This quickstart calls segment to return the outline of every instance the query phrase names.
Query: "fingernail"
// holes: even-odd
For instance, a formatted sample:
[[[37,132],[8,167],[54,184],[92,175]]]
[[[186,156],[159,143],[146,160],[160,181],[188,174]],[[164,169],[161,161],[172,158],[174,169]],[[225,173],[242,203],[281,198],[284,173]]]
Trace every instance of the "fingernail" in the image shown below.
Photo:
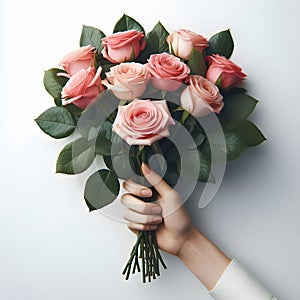
[[[162,219],[161,217],[154,217],[153,220],[153,222],[161,223]]]
[[[149,167],[146,163],[143,163],[142,165],[143,171],[147,174],[149,174],[151,171]]]
[[[142,195],[145,196],[149,196],[149,198],[152,194],[151,190],[147,189],[142,189],[141,192]]]
[[[156,225],[151,225],[149,228],[149,230],[155,230],[159,227]]]
[[[158,206],[153,206],[151,211],[156,214],[160,213],[161,212],[161,208]]]

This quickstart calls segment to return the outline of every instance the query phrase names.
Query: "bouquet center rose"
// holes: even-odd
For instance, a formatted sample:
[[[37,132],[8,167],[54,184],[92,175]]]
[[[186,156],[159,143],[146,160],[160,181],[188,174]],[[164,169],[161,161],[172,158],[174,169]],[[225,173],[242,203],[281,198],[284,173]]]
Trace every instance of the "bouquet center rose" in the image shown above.
[[[169,136],[169,125],[175,125],[175,123],[171,116],[167,105],[166,100],[156,101],[136,99],[126,106],[119,106],[118,114],[113,125],[112,130],[115,132],[130,145],[146,145],[151,146],[154,142],[163,138]]]

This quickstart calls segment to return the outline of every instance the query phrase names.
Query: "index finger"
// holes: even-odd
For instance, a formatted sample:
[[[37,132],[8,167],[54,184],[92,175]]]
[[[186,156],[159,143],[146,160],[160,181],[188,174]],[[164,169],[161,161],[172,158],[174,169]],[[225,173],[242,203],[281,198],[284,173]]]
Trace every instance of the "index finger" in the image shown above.
[[[152,195],[152,190],[147,187],[137,183],[132,180],[128,180],[123,182],[123,188],[133,195],[143,197],[151,197]]]
[[[163,180],[161,176],[158,175],[158,174],[151,170],[147,164],[143,163],[142,166],[142,171],[144,175],[147,180],[157,191],[162,197],[164,197],[173,192],[173,189],[168,185],[166,181]]]

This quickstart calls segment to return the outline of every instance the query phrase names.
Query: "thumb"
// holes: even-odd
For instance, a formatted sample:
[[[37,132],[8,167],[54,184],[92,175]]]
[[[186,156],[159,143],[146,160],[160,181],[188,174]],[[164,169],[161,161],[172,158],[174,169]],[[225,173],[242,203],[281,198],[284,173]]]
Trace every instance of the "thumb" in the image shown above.
[[[165,219],[168,216],[173,215],[175,219],[179,217],[181,218],[183,212],[186,217],[186,213],[184,209],[182,209],[182,202],[180,197],[178,193],[161,178],[158,174],[151,170],[147,164],[143,163],[142,166],[142,171],[144,175],[147,180],[156,190],[160,196],[160,204],[162,208],[162,215]],[[176,210],[178,213],[174,214]]]
[[[146,163],[142,163],[142,171],[145,177],[150,184],[156,189],[159,194],[163,197],[167,196],[169,193],[173,192],[173,190],[159,175],[149,168],[149,167]]]

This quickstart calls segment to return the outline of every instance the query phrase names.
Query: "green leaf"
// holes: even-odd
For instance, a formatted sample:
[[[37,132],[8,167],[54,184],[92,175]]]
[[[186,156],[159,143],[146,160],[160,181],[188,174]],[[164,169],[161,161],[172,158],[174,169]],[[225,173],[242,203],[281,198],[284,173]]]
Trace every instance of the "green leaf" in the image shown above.
[[[197,121],[195,117],[191,114],[189,114],[185,121],[184,126],[190,133],[194,128],[196,128],[197,124]]]
[[[199,183],[200,182],[208,182],[215,183],[215,178],[213,174],[210,174],[211,168],[211,163],[209,159],[200,151],[199,150],[200,166],[200,170],[198,178]]]
[[[209,40],[209,46],[206,50],[206,54],[208,55],[217,54],[227,57],[229,59],[232,53],[234,48],[234,44],[232,36],[229,29],[228,29],[215,34]]]
[[[169,33],[165,28],[159,21],[149,33],[148,32],[147,39],[147,44],[149,44],[151,48],[154,53],[160,53],[167,52],[169,48],[168,44],[166,40],[169,35]]]
[[[266,139],[262,133],[251,121],[247,120],[243,120],[235,130],[236,134],[243,140],[248,147],[253,147],[258,145],[265,141]]]
[[[227,152],[227,160],[233,160],[237,158],[249,147],[257,146],[266,140],[266,139],[260,131],[251,121],[247,120],[243,120],[235,129],[231,131],[225,132],[225,136]]]
[[[207,68],[204,56],[202,53],[200,53],[193,48],[187,63],[191,71],[191,74],[194,75],[198,75],[205,76]]]
[[[113,170],[113,168],[111,156],[103,156],[103,160],[105,164],[108,169]]]
[[[195,180],[198,178],[200,169],[199,163],[200,163],[198,151],[196,150],[187,150],[182,153],[182,158],[183,164],[180,171],[181,176],[183,175],[187,176],[187,175],[191,178]]]
[[[96,141],[95,148],[96,153],[100,155],[109,156],[111,155],[111,150],[112,144],[110,140],[110,137],[107,137],[107,133],[104,128],[101,128],[99,131]]]
[[[44,77],[44,84],[45,88],[49,94],[53,97],[57,106],[61,106],[62,105],[61,98],[61,93],[62,89],[69,79],[63,76],[57,76],[57,73],[66,73],[65,71],[60,69],[54,68],[53,68],[46,71],[45,70]]]
[[[204,133],[202,133],[197,127],[191,134],[195,143],[196,146],[198,147],[204,142],[206,137]]]
[[[167,153],[164,156],[168,164],[171,163],[180,164],[180,155],[176,146],[172,143],[172,145],[171,143],[167,149],[163,149],[164,153]],[[167,144],[166,143],[162,143],[165,144]],[[163,141],[165,142],[165,140]],[[162,146],[164,146],[163,144]]]
[[[103,76],[102,80],[103,79],[107,78],[106,77],[106,73],[108,73],[112,67],[113,67],[117,64],[110,64],[112,63],[108,64],[101,65],[102,69],[101,76]]]
[[[120,188],[120,184],[118,178],[114,172],[111,170],[100,169],[89,177],[86,183],[84,194],[85,201],[90,211],[100,209],[113,202],[117,197],[119,193]]]
[[[258,102],[257,100],[250,96],[246,94],[235,94],[230,96],[224,97],[223,102],[224,100],[224,106],[220,114],[219,115],[220,120],[225,127],[229,128],[233,125],[238,123],[231,121],[237,121],[245,119],[250,115],[255,108]]]
[[[58,139],[66,137],[70,135],[74,131],[76,126],[76,122],[72,114],[66,109],[62,107],[51,107],[40,115],[40,116],[35,119],[36,122],[43,132],[52,137]]]
[[[80,138],[66,145],[60,153],[56,165],[56,173],[73,174],[78,174],[86,170],[92,163],[95,157],[95,151],[94,147],[90,144],[86,138]]]
[[[226,96],[238,94],[244,94],[248,91],[244,88],[238,87],[232,87],[230,90],[225,93]]]
[[[89,26],[87,26],[83,25],[82,31],[80,39],[80,46],[87,46],[89,45],[95,47],[99,53],[102,51],[103,47],[102,42],[102,38],[106,37],[105,36],[105,34],[100,30],[96,28]]]
[[[226,153],[227,160],[233,160],[238,158],[248,147],[244,140],[239,135],[235,130],[227,132],[223,135],[225,136],[226,144],[226,149],[224,149],[224,153],[225,151]]]
[[[198,150],[189,150],[183,153],[183,158],[185,171],[181,167],[180,171],[178,168],[179,173],[182,175],[182,172],[188,172],[188,175],[195,180],[199,181],[200,182],[209,182],[214,183],[215,179],[214,175],[210,173],[211,169],[211,164],[210,160],[205,154]]]
[[[233,160],[238,158],[247,148],[256,146],[262,143],[266,139],[259,129],[249,120],[242,120],[237,122],[237,125],[232,129],[225,129],[224,134],[226,145],[224,145],[211,135],[212,144],[209,143],[208,139],[201,145],[200,149],[206,160],[209,161],[211,158],[211,148],[213,148],[215,152],[220,154],[215,155],[222,157],[222,153],[226,153],[227,160]],[[214,163],[218,163],[220,161],[214,161]]]
[[[147,40],[146,47],[145,49],[144,49],[136,60],[137,62],[142,63],[146,63],[148,58],[153,54],[157,54],[165,52],[167,52],[169,48],[168,44],[166,40],[169,34],[169,33],[165,28],[159,21],[154,27],[147,35],[146,42]]]
[[[64,108],[68,110],[72,115],[73,113],[73,116],[78,117],[80,116],[83,111],[83,109],[71,103],[71,104],[64,105]]]
[[[118,20],[113,30],[113,33],[130,30],[132,29],[145,33],[144,29],[137,21],[130,17],[125,14]]]

